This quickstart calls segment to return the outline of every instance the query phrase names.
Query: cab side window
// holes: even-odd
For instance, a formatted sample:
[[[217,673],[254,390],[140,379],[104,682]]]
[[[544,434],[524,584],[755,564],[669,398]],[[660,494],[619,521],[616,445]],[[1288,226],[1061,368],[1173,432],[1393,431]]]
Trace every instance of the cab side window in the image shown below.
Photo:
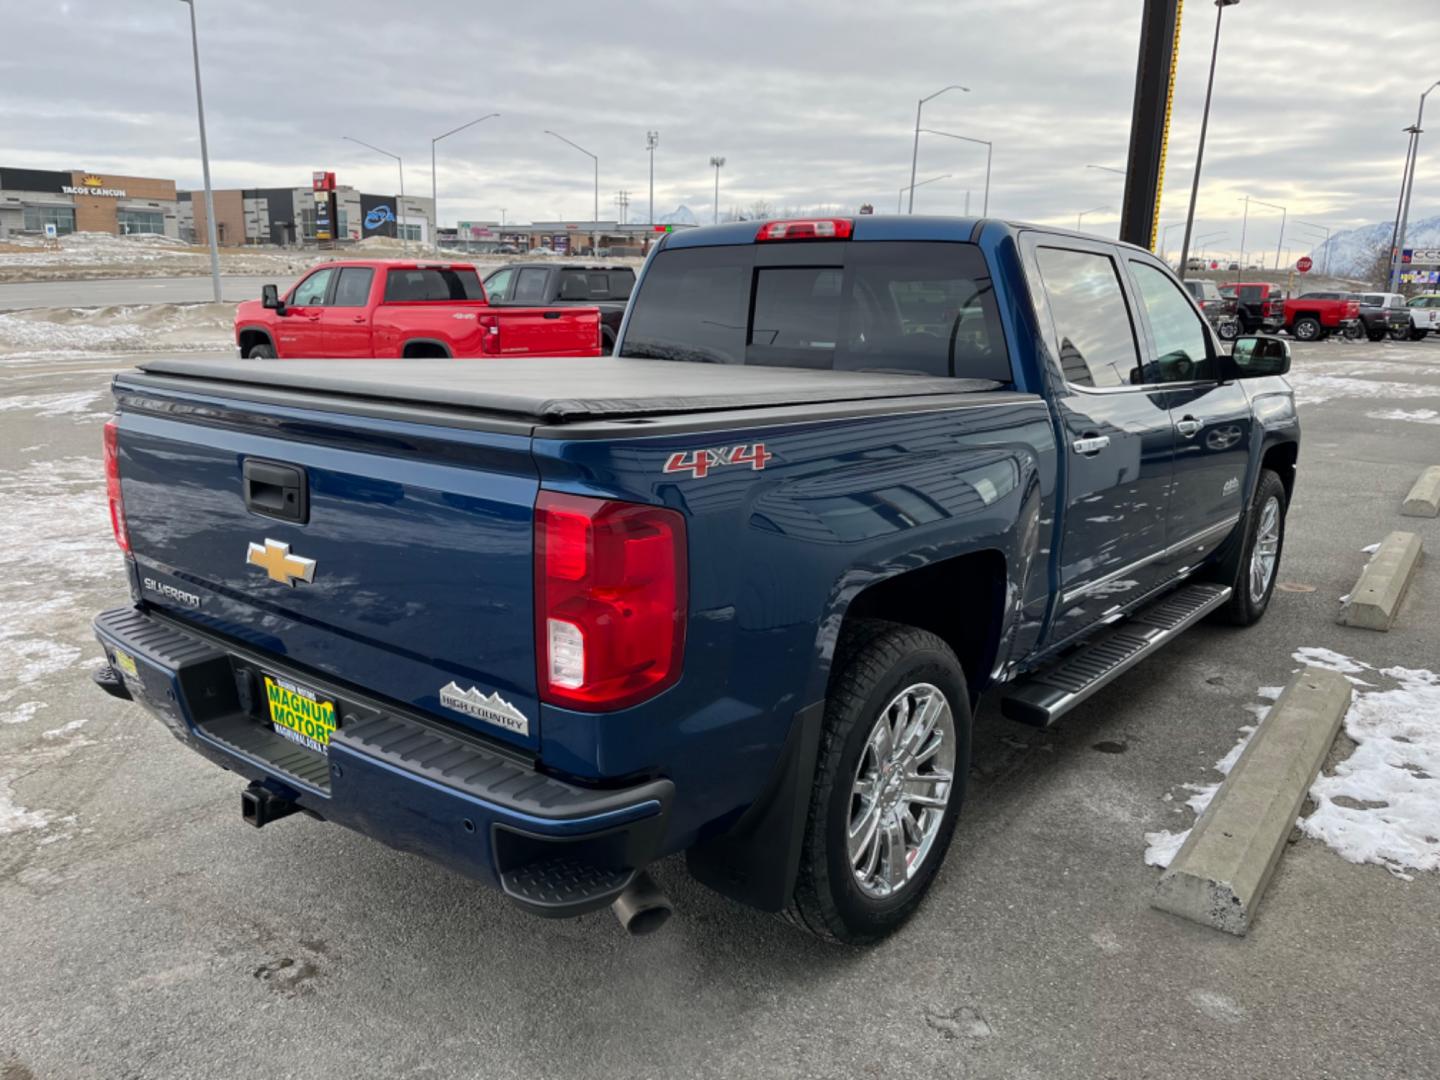
[[[488,296],[492,299],[505,299],[514,273],[513,269],[507,268],[495,272],[485,279],[484,285]]]
[[[1177,284],[1163,271],[1146,263],[1132,260],[1129,265],[1149,323],[1154,341],[1154,353],[1144,366],[1144,382],[1149,383],[1180,382],[1212,378],[1213,367],[1203,320]]]
[[[1114,261],[1107,255],[1086,251],[1041,247],[1035,250],[1058,341],[1060,362],[1067,383],[1087,387],[1113,387],[1129,385],[1138,368],[1138,355],[1132,322]]]
[[[323,268],[311,274],[296,287],[293,298],[289,302],[291,306],[319,306],[324,304],[329,285],[334,272],[334,268]]]

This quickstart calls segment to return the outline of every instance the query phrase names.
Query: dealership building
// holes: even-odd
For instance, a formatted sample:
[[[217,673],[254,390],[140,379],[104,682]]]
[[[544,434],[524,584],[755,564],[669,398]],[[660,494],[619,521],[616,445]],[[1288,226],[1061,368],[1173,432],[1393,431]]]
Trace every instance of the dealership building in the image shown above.
[[[221,245],[268,244],[287,246],[317,242],[324,223],[317,229],[315,193],[311,186],[288,188],[225,189],[212,191],[218,240]],[[337,186],[334,190],[337,216],[335,235],[340,240],[356,241],[375,236],[401,237],[401,222],[410,241],[428,244],[434,229],[434,204],[430,198],[363,193],[351,187]],[[207,228],[203,190],[179,192],[179,235],[198,243],[206,242]]]
[[[98,173],[83,170],[59,171],[0,167],[0,238],[17,234],[45,235],[51,225],[58,236],[78,232],[97,232],[115,235],[156,234],[179,237],[179,204],[174,180]]]

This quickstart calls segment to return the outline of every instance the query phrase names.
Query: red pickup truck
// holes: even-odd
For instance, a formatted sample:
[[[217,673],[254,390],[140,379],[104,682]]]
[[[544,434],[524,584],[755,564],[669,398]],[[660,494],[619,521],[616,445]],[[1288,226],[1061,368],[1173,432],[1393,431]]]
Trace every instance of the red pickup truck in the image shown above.
[[[1303,341],[1316,341],[1337,332],[1351,339],[1360,337],[1364,332],[1360,317],[1360,306],[1358,300],[1343,298],[1328,298],[1336,294],[1305,294],[1298,298],[1288,299],[1284,302],[1284,327],[1292,336]]]
[[[261,300],[241,303],[236,310],[235,339],[242,358],[494,357],[533,354],[552,356],[600,356],[600,312],[596,307],[491,307],[474,265],[381,260],[343,260],[316,266],[281,298],[275,285],[264,285]]]

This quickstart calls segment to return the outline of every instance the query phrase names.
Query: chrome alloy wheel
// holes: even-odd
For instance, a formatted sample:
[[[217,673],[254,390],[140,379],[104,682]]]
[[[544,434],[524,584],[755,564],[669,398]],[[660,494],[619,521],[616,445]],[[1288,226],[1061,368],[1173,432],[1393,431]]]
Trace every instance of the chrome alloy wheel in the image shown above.
[[[1279,552],[1281,515],[1279,499],[1273,496],[1265,502],[1260,513],[1259,526],[1253,549],[1250,570],[1250,599],[1256,603],[1263,601],[1274,574]]]
[[[849,859],[855,879],[863,893],[873,898],[887,898],[899,892],[917,872],[932,847],[943,820],[953,784],[957,737],[952,711],[943,691],[930,683],[920,683],[905,688],[880,712],[860,757],[852,787],[847,835]]]

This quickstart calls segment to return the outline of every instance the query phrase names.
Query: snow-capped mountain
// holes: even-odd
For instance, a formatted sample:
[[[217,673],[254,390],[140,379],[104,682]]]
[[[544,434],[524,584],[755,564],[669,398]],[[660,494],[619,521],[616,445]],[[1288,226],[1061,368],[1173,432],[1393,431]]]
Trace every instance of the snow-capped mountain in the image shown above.
[[[687,206],[682,204],[672,211],[664,214],[657,215],[656,224],[676,224],[693,226],[699,224],[696,216]]]
[[[1371,267],[1377,250],[1390,244],[1394,224],[1391,220],[1334,233],[1327,243],[1322,243],[1310,252],[1317,269],[1325,266],[1328,258],[1328,273],[1333,276],[1346,277],[1363,276]],[[1440,216],[1421,220],[1412,219],[1408,224],[1405,243],[1406,248],[1440,246]]]

